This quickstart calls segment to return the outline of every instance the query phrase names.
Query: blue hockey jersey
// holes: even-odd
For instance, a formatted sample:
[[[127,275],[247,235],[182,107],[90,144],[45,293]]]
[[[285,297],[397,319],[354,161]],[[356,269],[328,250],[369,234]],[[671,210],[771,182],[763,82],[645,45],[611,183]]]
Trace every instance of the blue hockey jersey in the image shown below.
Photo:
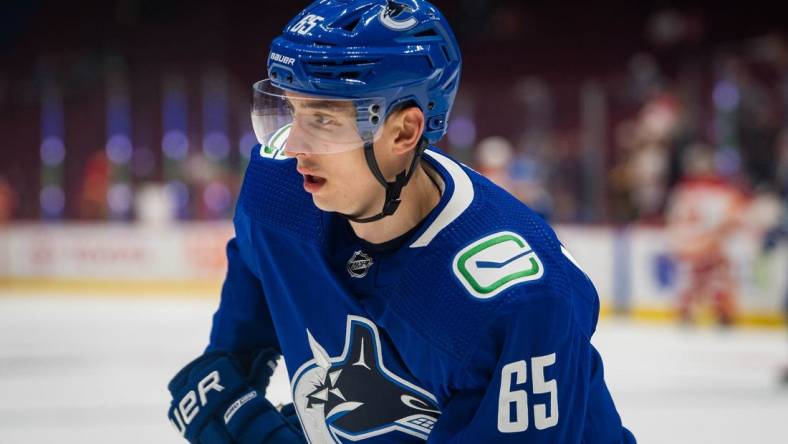
[[[379,250],[355,237],[343,217],[318,210],[302,187],[295,160],[284,157],[279,151],[257,146],[248,168],[234,218],[236,237],[227,245],[229,267],[219,308],[214,317],[209,350],[243,352],[271,346],[282,352],[288,369],[294,405],[310,443],[382,442],[533,443],[631,443],[635,440],[623,426],[604,381],[601,357],[589,342],[597,323],[599,300],[593,285],[544,221],[516,199],[475,172],[432,147],[425,152],[424,163],[443,191],[440,202],[399,248]]]

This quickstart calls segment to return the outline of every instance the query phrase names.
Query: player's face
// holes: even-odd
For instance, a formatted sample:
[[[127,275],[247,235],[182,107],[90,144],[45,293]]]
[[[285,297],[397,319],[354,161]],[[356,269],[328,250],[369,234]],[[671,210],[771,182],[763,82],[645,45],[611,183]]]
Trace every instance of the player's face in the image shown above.
[[[362,149],[331,154],[287,153],[295,156],[298,162],[297,167],[298,172],[304,177],[303,185],[305,190],[310,193],[316,206],[322,210],[340,212],[344,214],[361,216],[374,213],[372,209],[382,205],[382,188],[369,171],[363,153]]]
[[[320,141],[315,140],[315,132],[320,129],[315,125],[331,125],[354,120],[355,112],[353,106],[343,109],[337,107],[318,109],[307,105],[307,101],[291,100],[294,117],[286,145],[285,154],[297,159],[297,170],[304,177],[303,188],[312,195],[315,205],[322,210],[362,217],[378,213],[383,204],[384,190],[371,173],[367,165],[363,151],[363,140],[359,137],[353,149],[338,150],[333,153],[317,153],[313,150],[297,148],[312,146],[316,143],[326,143],[323,136]],[[390,137],[385,136],[391,132],[384,124],[380,137],[376,138],[374,145],[377,160],[382,172],[388,177],[397,173],[397,159],[391,152]],[[341,143],[347,143],[346,136]]]

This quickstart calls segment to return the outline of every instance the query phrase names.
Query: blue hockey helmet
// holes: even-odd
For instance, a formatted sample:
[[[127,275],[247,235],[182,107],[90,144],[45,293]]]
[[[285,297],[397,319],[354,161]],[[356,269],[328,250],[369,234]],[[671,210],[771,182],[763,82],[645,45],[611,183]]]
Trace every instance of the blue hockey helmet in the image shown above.
[[[438,142],[446,132],[448,118],[458,88],[461,66],[460,50],[446,19],[432,4],[422,0],[317,0],[289,22],[282,34],[272,42],[267,64],[268,78],[255,83],[252,119],[258,139],[268,149],[286,149],[316,153],[330,153],[363,148],[369,169],[386,191],[382,212],[366,218],[345,215],[348,219],[358,222],[371,222],[393,214],[399,205],[401,190],[408,182],[422,153],[428,144]],[[409,168],[399,173],[391,183],[382,174],[375,157],[373,146],[387,115],[396,107],[406,103],[418,106],[425,115],[425,129]]]
[[[461,65],[460,51],[450,26],[439,10],[429,3],[421,0],[318,0],[306,8],[288,23],[282,34],[272,42],[267,67],[270,84],[281,89],[313,96],[348,98],[356,99],[359,122],[358,129],[362,134],[373,132],[393,107],[408,101],[415,103],[425,115],[425,138],[433,144],[446,133],[447,120],[458,88]]]

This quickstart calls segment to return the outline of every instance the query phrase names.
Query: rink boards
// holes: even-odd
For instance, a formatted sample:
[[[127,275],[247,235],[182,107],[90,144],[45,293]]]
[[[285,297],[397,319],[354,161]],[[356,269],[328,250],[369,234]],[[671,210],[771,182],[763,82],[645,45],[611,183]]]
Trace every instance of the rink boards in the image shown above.
[[[195,297],[216,297],[226,268],[224,246],[232,234],[232,226],[225,222],[212,223],[189,223],[159,226],[128,224],[60,224],[56,225],[26,224],[6,225],[0,231],[0,294],[4,289],[31,295],[43,292],[160,297],[164,295]],[[671,254],[668,234],[660,227],[632,227],[617,229],[608,227],[563,225],[556,228],[563,243],[595,283],[605,312],[612,310],[630,314],[638,319],[674,319],[677,295],[687,281],[686,265],[676,262]],[[770,253],[762,252],[759,233],[741,232],[727,240],[726,249],[734,282],[740,321],[745,324],[776,325],[782,323],[782,309],[788,281],[788,248],[784,244]]]

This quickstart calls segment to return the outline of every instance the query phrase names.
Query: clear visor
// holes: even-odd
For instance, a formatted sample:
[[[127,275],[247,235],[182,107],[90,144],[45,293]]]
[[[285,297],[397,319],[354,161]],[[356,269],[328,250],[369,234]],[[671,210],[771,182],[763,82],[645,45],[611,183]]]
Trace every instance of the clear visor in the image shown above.
[[[385,110],[385,102],[383,98],[364,98],[354,99],[308,96],[278,88],[267,79],[256,82],[253,86],[253,105],[251,115],[252,123],[258,142],[264,147],[270,150],[285,150],[296,153],[302,152],[320,154],[337,153],[362,148],[365,142],[374,142],[380,134],[380,130],[384,119],[381,113]]]

